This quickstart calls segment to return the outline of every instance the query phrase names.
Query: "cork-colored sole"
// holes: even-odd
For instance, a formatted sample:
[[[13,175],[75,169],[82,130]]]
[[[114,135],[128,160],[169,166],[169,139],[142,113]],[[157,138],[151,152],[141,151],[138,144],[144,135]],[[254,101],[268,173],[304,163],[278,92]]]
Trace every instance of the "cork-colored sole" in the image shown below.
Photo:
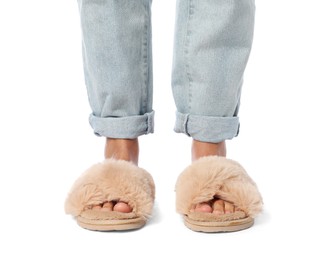
[[[250,227],[254,224],[254,219],[250,217],[229,221],[200,221],[194,220],[186,216],[184,216],[184,224],[190,229],[194,231],[211,233],[216,232],[231,232],[238,231],[246,229]]]
[[[210,213],[195,212],[191,212],[187,215],[184,215],[184,222],[187,227],[194,231],[205,232],[230,232],[239,231],[251,227],[254,223],[254,219],[250,217],[246,216],[245,212],[239,211],[222,215],[217,215]]]
[[[86,229],[96,231],[115,231],[132,230],[142,228],[145,224],[146,223],[143,219],[139,218],[124,220],[96,220],[86,219],[82,217],[78,217],[77,220],[78,225]]]
[[[80,216],[76,217],[76,222],[77,220],[78,225],[86,229],[96,231],[113,231],[132,230],[142,228],[146,224],[146,220],[144,218],[136,216],[134,213],[123,213],[117,212],[111,211],[113,212],[105,212],[90,210],[84,210]]]

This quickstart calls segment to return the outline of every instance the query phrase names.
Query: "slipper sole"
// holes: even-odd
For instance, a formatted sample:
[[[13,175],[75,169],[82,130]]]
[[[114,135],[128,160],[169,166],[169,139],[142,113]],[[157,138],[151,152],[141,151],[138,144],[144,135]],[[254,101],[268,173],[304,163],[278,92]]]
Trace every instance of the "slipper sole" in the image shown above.
[[[184,216],[184,224],[190,229],[194,231],[210,233],[217,232],[231,232],[238,231],[246,229],[250,227],[254,224],[254,219],[250,217],[229,221],[199,221],[191,219],[187,216]]]
[[[96,231],[115,231],[132,230],[142,228],[146,223],[146,222],[143,218],[123,219],[115,219],[117,220],[109,219],[108,220],[102,219],[90,219],[80,216],[76,218],[78,225],[86,229]]]

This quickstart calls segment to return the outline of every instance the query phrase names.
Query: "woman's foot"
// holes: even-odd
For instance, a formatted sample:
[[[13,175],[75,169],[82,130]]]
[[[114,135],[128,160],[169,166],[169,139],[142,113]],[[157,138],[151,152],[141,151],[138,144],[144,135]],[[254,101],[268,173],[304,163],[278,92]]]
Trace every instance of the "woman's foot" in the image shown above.
[[[118,160],[122,160],[129,161],[137,165],[138,163],[139,150],[138,139],[115,139],[107,138],[105,148],[105,159],[113,158]],[[129,213],[133,211],[131,207],[127,202],[119,201],[109,201],[111,202],[106,202],[102,204],[92,206],[92,210],[103,211],[114,211],[124,213]]]
[[[110,201],[112,202],[106,202],[102,204],[98,205],[94,205],[92,208],[92,210],[103,211],[107,211],[107,212],[111,211],[115,211],[123,213],[129,213],[133,210],[127,203],[119,201],[120,202],[116,202]]]
[[[193,139],[192,148],[192,162],[200,158],[205,156],[216,155],[226,157],[226,146],[225,141],[218,143],[211,143],[201,142]],[[218,198],[217,198],[210,201],[197,204],[191,211],[195,212],[199,212],[212,213],[217,215],[221,215],[235,212],[235,208],[233,204]]]
[[[202,203],[196,205],[194,209],[190,210],[193,212],[197,212],[212,213],[218,215],[220,215],[232,213],[236,211],[236,210],[233,204],[217,198],[211,201]]]

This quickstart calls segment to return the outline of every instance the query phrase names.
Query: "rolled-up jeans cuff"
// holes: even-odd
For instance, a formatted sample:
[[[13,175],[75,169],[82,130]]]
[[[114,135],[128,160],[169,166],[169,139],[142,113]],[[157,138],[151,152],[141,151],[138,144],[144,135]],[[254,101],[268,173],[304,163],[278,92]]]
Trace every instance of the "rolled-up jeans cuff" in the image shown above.
[[[94,116],[92,113],[89,118],[90,125],[91,125],[96,135],[101,136],[112,138],[133,139],[146,134],[153,133],[154,129],[154,111],[142,115],[122,117],[109,117],[103,118]]]
[[[183,133],[189,136],[198,141],[216,143],[221,142],[228,139],[231,139],[237,136],[239,131],[239,117],[225,117],[203,116],[187,114],[183,114],[177,111],[176,116],[176,121],[174,131],[178,133]]]

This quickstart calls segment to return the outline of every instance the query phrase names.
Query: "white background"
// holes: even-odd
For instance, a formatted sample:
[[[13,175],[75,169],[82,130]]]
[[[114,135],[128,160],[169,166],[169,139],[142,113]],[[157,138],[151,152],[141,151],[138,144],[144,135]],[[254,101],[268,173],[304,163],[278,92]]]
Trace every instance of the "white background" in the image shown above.
[[[185,228],[174,207],[174,184],[178,175],[190,162],[190,139],[183,135],[173,133],[174,117],[175,110],[170,87],[175,5],[173,0],[153,0],[154,108],[156,112],[156,134],[140,138],[141,146],[140,165],[153,174],[157,187],[157,198],[153,217],[146,227],[138,231],[109,233],[91,232],[79,228],[72,218],[64,214],[63,206],[66,195],[74,180],[87,168],[94,163],[102,160],[104,139],[94,136],[88,124],[89,107],[83,79],[79,21],[76,0],[27,0],[0,1],[0,233],[0,259],[149,259],[282,259],[302,257],[313,259],[326,259],[326,197],[326,162],[327,130],[326,119],[327,27],[326,0],[277,0],[271,1],[257,0],[257,10],[255,36],[252,54],[246,71],[241,110],[241,132],[239,137],[228,143],[228,156],[241,162],[258,185],[265,201],[265,210],[257,219],[254,227],[245,231],[226,234],[208,234],[196,233]]]

